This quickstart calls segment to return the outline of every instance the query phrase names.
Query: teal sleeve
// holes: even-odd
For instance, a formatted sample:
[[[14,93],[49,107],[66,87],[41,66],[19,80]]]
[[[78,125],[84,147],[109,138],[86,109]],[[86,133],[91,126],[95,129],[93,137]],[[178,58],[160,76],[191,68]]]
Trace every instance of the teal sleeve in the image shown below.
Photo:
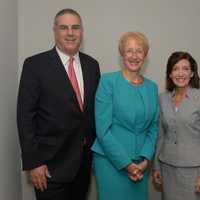
[[[111,161],[116,168],[120,170],[122,169],[132,162],[123,148],[119,141],[116,140],[112,133],[112,129],[113,107],[113,100],[112,102],[113,94],[113,86],[112,79],[108,79],[111,77],[102,76],[99,85],[96,95],[95,104],[95,111],[96,127],[97,139],[99,142],[104,152],[106,157]]]
[[[152,159],[154,155],[156,142],[158,133],[159,115],[160,110],[159,107],[159,103],[158,92],[157,85],[154,91],[155,91],[156,98],[155,99],[156,108],[154,114],[153,119],[148,129],[149,129],[147,133],[147,138],[146,136],[145,142],[142,149],[141,148],[140,156],[145,158],[149,160],[151,160]]]

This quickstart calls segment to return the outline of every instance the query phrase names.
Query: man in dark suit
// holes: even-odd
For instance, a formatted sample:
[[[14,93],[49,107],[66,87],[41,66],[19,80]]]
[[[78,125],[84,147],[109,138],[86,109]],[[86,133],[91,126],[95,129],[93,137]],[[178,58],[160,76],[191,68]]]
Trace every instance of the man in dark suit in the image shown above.
[[[69,9],[65,9],[58,12],[55,18],[53,30],[55,38],[55,46],[53,49],[28,58],[24,62],[19,89],[17,111],[17,118],[20,142],[22,153],[23,170],[27,170],[35,189],[37,200],[82,200],[86,199],[90,180],[91,166],[91,153],[90,148],[93,142],[95,135],[94,110],[94,98],[100,75],[99,66],[98,62],[89,56],[78,51],[82,40],[83,30],[81,17],[75,10]],[[71,73],[71,69],[73,69],[73,79]],[[76,86],[73,85],[75,80]]]

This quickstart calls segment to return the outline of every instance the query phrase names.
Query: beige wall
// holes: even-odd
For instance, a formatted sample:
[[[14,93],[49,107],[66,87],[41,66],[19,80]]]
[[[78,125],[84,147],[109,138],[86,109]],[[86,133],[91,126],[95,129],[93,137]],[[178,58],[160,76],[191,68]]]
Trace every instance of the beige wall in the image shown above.
[[[52,21],[55,14],[58,10],[67,7],[73,8],[80,12],[84,23],[84,33],[85,35],[82,50],[92,55],[98,59],[100,63],[102,72],[112,71],[119,69],[119,65],[120,61],[117,48],[119,38],[123,32],[134,30],[142,31],[149,39],[150,45],[150,51],[147,64],[144,74],[157,82],[161,92],[164,87],[165,66],[168,57],[174,50],[180,50],[189,51],[196,59],[200,64],[200,48],[199,41],[200,29],[199,25],[200,17],[199,13],[200,7],[200,1],[194,0],[170,0],[166,1],[158,0],[149,1],[143,0],[138,1],[130,0],[117,1],[113,0],[63,0],[52,1],[46,0],[19,0],[18,11],[18,23],[19,27],[18,32],[18,42],[19,62],[20,68],[25,57],[53,47]],[[29,185],[23,180],[23,191],[24,199],[30,199],[32,194]],[[152,200],[160,198],[150,184],[150,199]],[[95,187],[93,183],[90,199],[95,200]]]
[[[0,200],[21,200],[21,193],[20,170],[20,160],[19,147],[17,138],[16,119],[16,103],[17,81],[18,62],[17,47],[17,1],[9,0],[0,0],[0,26],[1,24],[0,33]]]

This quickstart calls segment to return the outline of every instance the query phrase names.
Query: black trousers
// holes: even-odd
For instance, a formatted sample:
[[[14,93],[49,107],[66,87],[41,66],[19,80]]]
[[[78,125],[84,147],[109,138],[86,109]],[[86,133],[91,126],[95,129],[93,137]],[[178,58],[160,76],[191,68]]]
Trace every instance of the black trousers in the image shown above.
[[[90,183],[91,177],[91,154],[90,150],[86,149],[84,151],[80,168],[75,178],[72,182],[54,182],[49,179],[47,184],[48,184],[46,190],[42,192],[39,190],[35,189],[36,197],[37,200],[86,200],[88,195],[88,191]]]

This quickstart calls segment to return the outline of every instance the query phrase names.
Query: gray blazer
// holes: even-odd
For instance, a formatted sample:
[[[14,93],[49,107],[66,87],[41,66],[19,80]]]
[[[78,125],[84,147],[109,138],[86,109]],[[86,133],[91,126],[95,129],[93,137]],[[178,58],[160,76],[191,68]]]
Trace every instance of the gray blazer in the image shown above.
[[[200,90],[196,89],[188,88],[186,97],[181,104],[177,110],[172,101],[172,96],[173,92],[166,92],[160,95],[160,105],[161,109],[160,118],[160,123],[159,134],[154,162],[154,168],[158,170],[160,169],[159,167],[160,161],[164,163],[179,167],[191,167],[200,166]]]

